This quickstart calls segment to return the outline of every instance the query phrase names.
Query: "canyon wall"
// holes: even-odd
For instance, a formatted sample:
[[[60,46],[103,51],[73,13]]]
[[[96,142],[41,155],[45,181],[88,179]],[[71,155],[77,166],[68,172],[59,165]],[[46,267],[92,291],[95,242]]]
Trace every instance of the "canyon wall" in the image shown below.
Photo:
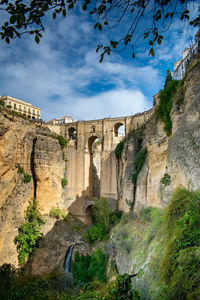
[[[119,208],[124,211],[129,211],[134,204],[134,211],[139,211],[142,207],[154,206],[155,207],[163,207],[167,205],[174,189],[180,185],[191,188],[200,189],[200,158],[199,154],[200,144],[200,68],[199,59],[197,58],[190,67],[190,70],[178,90],[174,98],[171,112],[172,128],[172,134],[169,138],[164,131],[163,126],[163,122],[156,122],[155,115],[145,123],[143,127],[133,132],[126,137],[121,157],[118,163],[118,174]],[[131,178],[134,171],[134,165],[135,155],[140,149],[147,147],[147,156],[142,169],[138,176],[136,192],[134,198],[134,188]],[[161,182],[164,175],[168,177],[169,181],[167,184]]]
[[[65,162],[63,161],[61,149],[57,139],[53,138],[52,134],[48,128],[41,127],[12,113],[2,109],[0,115],[0,209],[0,264],[7,263],[11,263],[17,265],[17,255],[16,246],[13,241],[17,233],[18,228],[24,220],[24,212],[34,196],[36,197],[43,214],[47,214],[53,206],[63,206],[63,190],[61,186],[61,178],[64,177]],[[23,183],[26,175],[32,176],[30,182]]]

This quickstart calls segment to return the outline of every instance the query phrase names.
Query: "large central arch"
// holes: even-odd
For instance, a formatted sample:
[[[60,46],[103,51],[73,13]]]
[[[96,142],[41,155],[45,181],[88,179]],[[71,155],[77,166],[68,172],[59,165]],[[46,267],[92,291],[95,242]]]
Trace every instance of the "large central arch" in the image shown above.
[[[100,191],[101,171],[101,155],[102,147],[101,138],[95,134],[93,134],[93,135],[89,137],[87,143],[87,148],[86,146],[89,157],[89,163],[87,167],[89,168],[88,177],[89,175],[88,182],[89,185],[88,190],[88,194],[86,194],[90,197],[100,197]]]

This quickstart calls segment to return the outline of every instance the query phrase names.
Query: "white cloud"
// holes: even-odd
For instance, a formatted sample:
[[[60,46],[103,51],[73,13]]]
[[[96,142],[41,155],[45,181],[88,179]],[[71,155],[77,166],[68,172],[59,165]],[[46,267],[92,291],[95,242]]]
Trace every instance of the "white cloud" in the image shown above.
[[[72,13],[64,19],[60,18],[52,23],[50,19],[48,20],[49,24],[44,34],[39,46],[30,38],[12,41],[11,45],[7,45],[0,41],[0,61],[1,65],[0,74],[1,79],[0,84],[0,93],[4,93],[30,102],[35,105],[41,107],[43,118],[47,120],[56,117],[60,117],[67,114],[75,118],[87,119],[100,118],[111,116],[130,115],[132,113],[141,112],[151,106],[152,95],[160,89],[163,78],[159,66],[160,60],[164,60],[172,61],[183,50],[187,38],[186,34],[177,44],[178,38],[177,28],[172,35],[169,44],[169,36],[158,52],[158,57],[154,60],[146,60],[146,63],[140,63],[140,59],[131,61],[121,54],[114,54],[110,57],[106,57],[102,64],[99,63],[99,56],[95,51],[98,35],[92,28],[85,15],[76,15]],[[104,32],[101,36],[106,40],[106,36]]]

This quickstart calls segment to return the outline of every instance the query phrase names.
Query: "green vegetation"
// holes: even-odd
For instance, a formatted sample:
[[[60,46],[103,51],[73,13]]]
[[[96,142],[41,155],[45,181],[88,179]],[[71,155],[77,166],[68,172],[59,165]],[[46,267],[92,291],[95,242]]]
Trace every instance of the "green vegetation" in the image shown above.
[[[31,181],[32,177],[31,175],[24,173],[24,168],[19,165],[18,168],[18,172],[17,173],[22,175],[23,174],[24,175],[23,182],[24,183],[29,183]]]
[[[121,156],[124,146],[124,140],[122,141],[120,141],[116,147],[115,152],[116,156],[118,160],[122,157]]]
[[[101,241],[107,238],[108,238],[108,234],[110,229],[112,225],[117,223],[120,219],[122,214],[120,211],[116,210],[112,213],[108,202],[105,198],[99,198],[95,203],[92,209],[94,214],[94,223],[90,229],[83,235],[84,240],[92,244],[93,244],[98,241]]]
[[[64,273],[59,273],[55,271],[47,274],[39,275],[26,275],[18,274],[17,270],[13,266],[8,264],[4,264],[4,265],[0,267],[0,287],[1,293],[0,298],[4,300],[40,300],[67,300],[72,299],[67,291],[68,288],[72,287],[73,280],[68,274]]]
[[[62,210],[58,208],[53,207],[53,209],[52,207],[49,213],[49,216],[52,218],[54,218],[58,219],[63,220],[67,218],[67,214],[66,211]]]
[[[117,276],[116,280],[104,283],[103,283],[99,281],[93,281],[88,284],[84,287],[82,289],[79,296],[70,298],[70,299],[83,300],[93,299],[104,300],[120,300],[118,299],[125,300],[138,300],[142,299],[139,292],[131,288],[131,280],[132,276],[127,274],[122,274],[124,275],[117,275]]]
[[[116,280],[105,283],[105,262],[107,259],[103,252],[99,251],[95,251],[92,256],[85,260],[90,261],[91,265],[91,269],[95,270],[95,274],[90,272],[88,263],[83,264],[84,258],[75,253],[75,256],[80,257],[76,260],[75,267],[77,268],[78,282],[82,286],[84,281],[79,281],[80,278],[86,282],[80,291],[80,293],[76,287],[73,291],[73,279],[70,273],[59,273],[55,271],[48,274],[27,276],[18,274],[15,268],[11,265],[5,264],[0,267],[0,281],[1,299],[6,300],[52,300],[84,300],[94,299],[103,300],[117,300],[121,299],[128,300],[141,300],[140,293],[135,290],[131,289],[130,281],[132,276],[127,274],[119,275],[117,276]],[[89,272],[90,278],[98,278],[100,280],[86,281],[87,269]],[[85,272],[83,268],[81,269],[82,266],[86,267]],[[70,295],[71,291],[75,296]],[[80,275],[82,270],[83,277]]]
[[[59,135],[58,134],[57,138],[61,147],[62,151],[63,149],[67,144],[67,141],[63,136]]]
[[[62,178],[61,180],[61,184],[62,188],[65,188],[68,182],[66,178]]]
[[[23,183],[29,183],[31,181],[32,177],[31,175],[24,173],[24,176]]]
[[[23,166],[22,168],[19,164],[18,169],[18,174],[24,174],[24,171]]]
[[[37,200],[34,197],[33,200],[27,208],[26,212],[25,217],[26,222],[21,225],[18,229],[18,235],[15,237],[14,242],[17,246],[18,254],[18,260],[19,264],[23,264],[28,254],[32,252],[34,248],[38,246],[38,242],[40,237],[42,236],[41,231],[41,225],[45,223],[44,222],[41,214],[38,208]]]
[[[143,149],[136,153],[136,154],[134,162],[135,171],[132,175],[132,181],[135,187],[137,183],[137,178],[144,164],[147,154],[147,148],[145,148]]]
[[[170,113],[171,111],[173,98],[179,86],[179,81],[177,80],[172,80],[174,81],[169,81],[167,85],[164,89],[160,91],[159,96],[159,102],[158,106],[156,110],[156,120],[162,120],[164,124],[164,131],[166,132],[167,136],[170,136],[172,131],[172,122],[170,117]]]
[[[84,240],[91,244],[93,244],[98,241],[105,240],[103,239],[107,238],[107,232],[104,224],[102,223],[96,223],[98,224],[93,224],[91,228],[83,235]]]
[[[137,185],[137,179],[140,172],[145,162],[145,161],[147,154],[147,148],[144,148],[137,152],[135,158],[134,163],[134,167],[135,171],[132,175],[132,182],[134,186],[134,200],[135,198],[136,191]],[[130,203],[131,207],[133,204],[134,203]]]
[[[1,107],[5,107],[5,101],[1,100],[0,101],[0,105]]]
[[[81,254],[80,256],[78,252],[75,253],[74,261],[72,265],[72,271],[74,279],[76,283],[77,284],[82,285],[82,286],[93,280],[97,280],[101,282],[105,282],[106,280],[106,268],[107,258],[105,254],[99,249],[98,249],[93,252],[91,256],[87,255],[86,256],[82,255]]]
[[[161,178],[160,182],[166,186],[171,184],[171,178],[169,174],[167,173],[166,172],[162,178]]]
[[[166,210],[164,217],[163,229],[165,236],[165,251],[163,259],[160,266],[160,274],[167,287],[164,293],[171,299],[199,299],[200,285],[200,275],[199,271],[200,267],[200,191],[190,191],[184,188],[178,188],[173,195],[170,204]]]
[[[164,89],[167,88],[167,87],[169,83],[170,82],[174,79],[172,79],[171,71],[169,70],[167,70],[167,74],[165,80]]]
[[[73,280],[70,275],[54,273],[41,276],[31,276],[25,277],[17,274],[14,268],[9,265],[5,265],[0,268],[0,281],[1,297],[6,300],[27,299],[49,299],[70,300],[74,299],[79,300],[87,299],[112,300],[125,299],[129,300],[150,299],[166,300],[173,299],[180,300],[187,299],[198,300],[200,289],[200,208],[200,191],[191,191],[184,188],[179,188],[174,193],[170,203],[166,209],[162,209],[149,207],[140,210],[137,217],[130,214],[126,214],[126,222],[124,216],[120,221],[113,229],[112,243],[115,249],[116,253],[120,253],[120,257],[122,261],[131,262],[130,270],[138,270],[137,280],[133,279],[131,284],[131,278],[134,277],[134,272],[130,275],[125,274],[117,275],[116,280],[112,281],[107,280],[106,275],[106,267],[109,259],[101,249],[97,249],[90,255],[81,255],[76,252],[72,264],[72,271],[76,287],[73,286]],[[117,211],[111,214],[108,210],[109,206],[102,200],[96,205],[96,210],[101,207],[102,211],[106,212],[106,216],[103,223],[99,223],[99,219],[103,217],[103,212],[99,213],[95,212],[98,220],[97,224],[109,224],[109,229],[112,219],[115,225],[115,216],[118,222],[122,214]],[[32,204],[27,210],[27,214],[30,222],[38,218]],[[23,241],[27,241],[25,232],[21,237]],[[106,248],[109,254],[108,242]],[[104,248],[102,242],[100,247]]]

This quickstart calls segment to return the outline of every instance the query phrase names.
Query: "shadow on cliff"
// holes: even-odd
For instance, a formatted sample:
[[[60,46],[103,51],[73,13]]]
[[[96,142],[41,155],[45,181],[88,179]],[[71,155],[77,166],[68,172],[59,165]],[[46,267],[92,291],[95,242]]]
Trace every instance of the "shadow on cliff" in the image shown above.
[[[82,240],[82,235],[86,230],[86,226],[79,220],[71,216],[67,216],[65,220],[57,220],[54,218],[48,218],[44,226],[43,231],[47,232],[41,239],[39,243],[39,247],[34,249],[30,255],[28,260],[25,266],[23,267],[25,274],[39,274],[46,273],[52,270],[58,270],[62,271],[64,265],[67,249],[72,245],[74,245],[74,253],[77,249],[81,253],[85,254],[90,252],[88,244]]]

